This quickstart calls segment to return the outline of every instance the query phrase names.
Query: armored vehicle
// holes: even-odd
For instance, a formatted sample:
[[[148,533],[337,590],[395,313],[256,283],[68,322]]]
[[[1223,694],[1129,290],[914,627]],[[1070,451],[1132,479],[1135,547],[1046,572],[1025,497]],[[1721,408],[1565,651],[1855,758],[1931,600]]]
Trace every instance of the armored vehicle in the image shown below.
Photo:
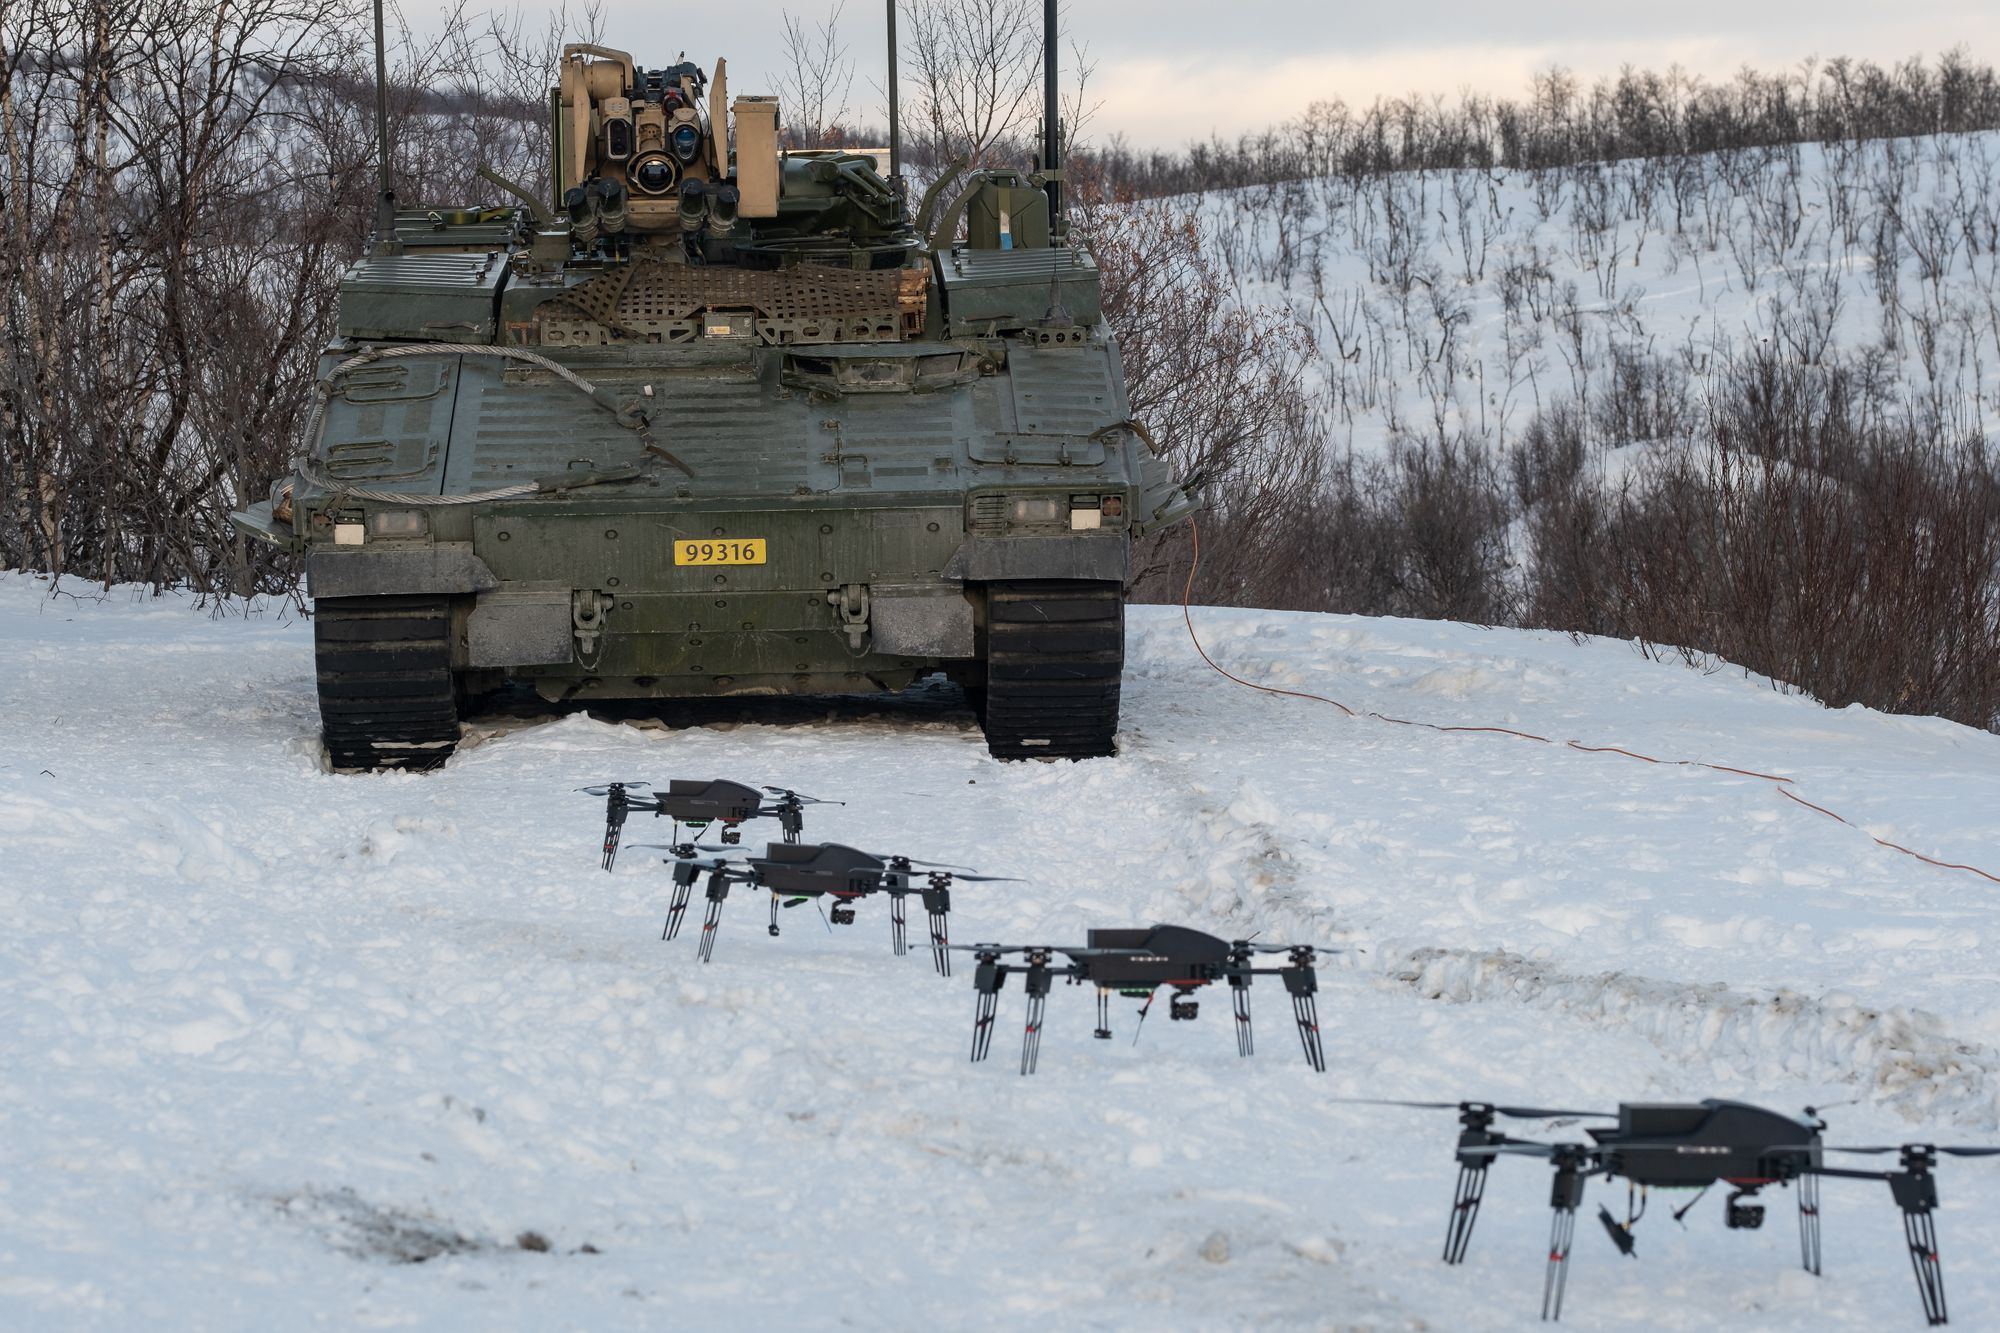
[[[896,690],[940,670],[965,685],[996,757],[1088,757],[1113,753],[1123,656],[1123,600],[1132,540],[1194,508],[1131,415],[1091,256],[1064,228],[1058,172],[981,171],[940,182],[912,207],[900,172],[870,152],[782,150],[776,99],[727,95],[725,64],[645,69],[620,50],[567,46],[550,104],[554,150],[550,200],[484,172],[523,201],[517,208],[396,208],[386,182],[373,244],[341,279],[338,336],[322,356],[315,415],[294,474],[233,519],[244,532],[303,554],[313,613],[322,732],[334,768],[430,768],[450,755],[464,701],[513,680],[551,701]]]

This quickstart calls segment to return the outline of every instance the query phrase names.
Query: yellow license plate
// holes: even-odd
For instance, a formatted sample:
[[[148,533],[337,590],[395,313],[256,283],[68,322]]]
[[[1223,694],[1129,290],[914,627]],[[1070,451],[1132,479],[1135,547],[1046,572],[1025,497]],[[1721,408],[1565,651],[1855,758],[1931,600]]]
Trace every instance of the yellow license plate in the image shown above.
[[[707,566],[762,565],[767,562],[766,539],[681,539],[674,542],[674,563],[678,566]]]

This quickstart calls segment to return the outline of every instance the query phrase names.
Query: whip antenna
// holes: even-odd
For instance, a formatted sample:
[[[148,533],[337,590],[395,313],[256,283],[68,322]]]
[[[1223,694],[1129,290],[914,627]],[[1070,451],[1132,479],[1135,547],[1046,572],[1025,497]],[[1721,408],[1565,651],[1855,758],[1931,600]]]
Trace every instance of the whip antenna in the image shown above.
[[[395,216],[394,194],[391,182],[391,174],[383,0],[374,0],[374,29],[376,76],[376,110],[380,188],[377,212],[377,247],[386,244],[393,235]]]
[[[899,114],[897,12],[898,0],[887,0],[887,84],[889,135],[890,176],[901,188],[901,160]]]
[[[1044,113],[1042,167],[1048,178],[1046,188],[1049,200],[1052,232],[1060,233],[1062,222],[1062,197],[1059,177],[1062,164],[1060,139],[1058,53],[1059,0],[1044,0]]]

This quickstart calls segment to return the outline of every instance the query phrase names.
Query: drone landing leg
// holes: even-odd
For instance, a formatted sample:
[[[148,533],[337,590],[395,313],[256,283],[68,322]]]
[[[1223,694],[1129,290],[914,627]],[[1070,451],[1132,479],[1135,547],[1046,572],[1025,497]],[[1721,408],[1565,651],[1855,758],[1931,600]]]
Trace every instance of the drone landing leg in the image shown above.
[[[677,878],[675,884],[668,914],[661,939],[668,940],[676,938],[689,902],[692,886],[691,881],[684,883]]]
[[[1317,1017],[1315,996],[1310,993],[1292,995],[1295,1017],[1306,1057],[1312,1068],[1319,1072],[1325,1072],[1326,1065]]]
[[[607,795],[606,821],[601,863],[602,870],[609,871],[613,868],[619,847],[620,832],[625,821],[629,803],[622,784],[612,784]]]
[[[892,952],[899,957],[904,956],[907,952],[906,906],[905,895],[898,893],[891,893],[890,919],[892,940]]]
[[[1461,1164],[1443,1259],[1446,1264],[1457,1264],[1463,1262],[1481,1203],[1488,1166],[1484,1163],[1476,1166]]]
[[[1325,1072],[1326,1067],[1316,1010],[1316,974],[1312,968],[1301,966],[1283,969],[1282,976],[1293,1006],[1295,1018],[1305,1055],[1310,1065],[1318,1072]]]
[[[1798,1203],[1803,1265],[1805,1271],[1817,1276],[1821,1273],[1821,1249],[1818,1177],[1811,1174],[1805,1174],[1798,1179],[1799,1197]]]
[[[1904,1229],[1928,1325],[1943,1326],[1947,1321],[1941,1266],[1937,1248],[1934,1216],[1927,1210],[1921,1212],[1905,1210]]]
[[[1233,1010],[1240,1057],[1250,1057],[1254,1052],[1247,978],[1231,977]]]
[[[1109,1040],[1112,1035],[1109,1025],[1109,998],[1110,992],[1100,986],[1097,990],[1097,1026],[1093,1033],[1094,1038],[1101,1040]]]
[[[952,896],[943,889],[925,889],[924,894],[924,911],[930,914],[930,960],[938,966],[938,976],[945,977],[952,975],[952,955],[946,952],[952,945],[952,939],[944,921],[952,909]]]
[[[1022,1052],[1021,1073],[1025,1075],[1032,1074],[1036,1068],[1046,995],[1031,992],[1028,1003]]]
[[[992,962],[981,962],[976,975],[976,1004],[974,1028],[970,1058],[972,1062],[983,1061],[989,1052],[995,1021],[999,988],[1004,981],[1005,972]]]
[[[1566,1284],[1567,1266],[1575,1225],[1575,1211],[1558,1208],[1554,1213],[1542,1312],[1542,1318],[1546,1321],[1558,1320]]]
[[[1906,1145],[1902,1150],[1899,1170],[1881,1175],[1825,1169],[1824,1174],[1883,1179],[1889,1184],[1894,1201],[1902,1214],[1905,1238],[1928,1325],[1939,1326],[1948,1322],[1934,1216],[1939,1201],[1934,1173],[1938,1150],[1924,1145]]]
[[[768,933],[775,938],[781,934],[778,924],[779,897],[774,891],[770,896],[770,905]]]
[[[707,907],[698,950],[700,961],[707,964],[711,959],[719,922],[720,912],[727,893],[727,884],[718,884],[713,878],[707,890]]]
[[[1052,975],[1046,967],[1030,967],[1024,977],[1024,985],[1028,998],[1028,1005],[1022,1052],[1021,1073],[1025,1076],[1033,1073],[1037,1064],[1045,1003],[1052,984]]]
[[[1574,1235],[1576,1211],[1583,1199],[1584,1180],[1577,1163],[1564,1157],[1558,1157],[1551,1198],[1553,1217],[1542,1312],[1542,1319],[1550,1321],[1558,1320],[1566,1284],[1568,1262]]]

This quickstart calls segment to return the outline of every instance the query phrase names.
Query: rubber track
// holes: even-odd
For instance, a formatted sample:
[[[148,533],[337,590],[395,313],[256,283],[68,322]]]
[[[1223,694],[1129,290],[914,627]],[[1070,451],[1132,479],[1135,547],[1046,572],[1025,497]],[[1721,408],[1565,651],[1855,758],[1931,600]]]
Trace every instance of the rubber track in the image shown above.
[[[987,675],[983,720],[990,753],[1001,759],[1101,757],[1114,754],[1124,656],[1124,601],[1122,585],[1110,582],[1060,581],[1019,581],[988,583]]]
[[[444,599],[427,597],[318,598],[314,611],[315,655],[323,739],[335,770],[424,770],[440,766],[451,754],[460,734],[450,661],[449,608]]]

